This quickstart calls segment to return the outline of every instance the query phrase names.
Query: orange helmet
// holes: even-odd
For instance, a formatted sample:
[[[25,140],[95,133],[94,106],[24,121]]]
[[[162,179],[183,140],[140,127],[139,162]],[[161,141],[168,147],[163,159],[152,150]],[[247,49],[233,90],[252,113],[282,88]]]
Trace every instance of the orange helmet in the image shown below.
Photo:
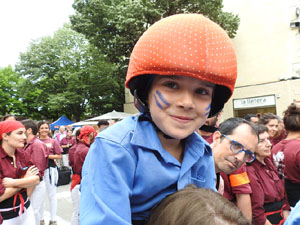
[[[202,15],[198,14],[178,14],[162,19],[154,24],[140,37],[133,50],[131,55],[125,84],[135,96],[145,94],[145,87],[149,76],[144,75],[179,75],[192,77],[216,84],[211,106],[210,116],[214,115],[222,109],[225,103],[232,95],[237,75],[237,64],[235,52],[231,41],[226,32],[218,25]]]

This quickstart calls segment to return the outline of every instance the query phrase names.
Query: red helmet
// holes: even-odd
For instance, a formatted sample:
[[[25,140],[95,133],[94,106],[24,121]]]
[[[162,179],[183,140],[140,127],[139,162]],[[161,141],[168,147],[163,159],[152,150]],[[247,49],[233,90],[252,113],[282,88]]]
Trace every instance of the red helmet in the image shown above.
[[[211,110],[210,115],[214,115],[222,109],[225,103],[231,97],[234,87],[237,75],[237,64],[235,52],[231,41],[226,32],[218,25],[202,15],[198,14],[178,14],[162,19],[154,24],[140,37],[133,50],[131,55],[125,85],[134,94],[137,90],[138,96],[144,93],[148,78],[144,75],[179,75],[192,77],[216,84],[211,106]]]

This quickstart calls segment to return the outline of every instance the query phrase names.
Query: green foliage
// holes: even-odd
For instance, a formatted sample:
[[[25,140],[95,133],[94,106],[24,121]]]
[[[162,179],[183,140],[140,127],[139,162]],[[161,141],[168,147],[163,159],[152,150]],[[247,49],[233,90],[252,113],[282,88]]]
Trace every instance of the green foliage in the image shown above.
[[[11,66],[6,67],[0,70],[0,115],[13,114],[23,114],[24,112],[24,108],[22,102],[19,101],[18,85],[21,81],[21,79],[18,79],[15,72],[13,70]]]
[[[103,101],[98,97],[104,94],[110,96],[109,100],[114,99],[116,86],[112,75],[116,68],[106,61],[105,57],[94,47],[90,45],[83,35],[72,30],[68,24],[61,28],[51,37],[44,37],[31,43],[26,53],[21,54],[20,61],[16,66],[16,70],[24,80],[20,88],[20,93],[22,93],[24,103],[29,110],[33,118],[40,119],[44,118],[51,119],[56,119],[63,114],[72,119],[78,121],[87,114],[98,115],[113,109],[113,107],[108,107],[106,101]],[[123,103],[119,103],[120,99],[115,105],[122,105]],[[97,108],[98,111],[90,110]]]

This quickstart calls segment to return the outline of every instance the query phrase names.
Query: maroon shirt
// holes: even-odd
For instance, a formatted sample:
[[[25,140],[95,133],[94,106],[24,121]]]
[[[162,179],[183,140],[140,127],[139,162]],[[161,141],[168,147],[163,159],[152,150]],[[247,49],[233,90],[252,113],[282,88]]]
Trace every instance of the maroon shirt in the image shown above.
[[[49,155],[58,155],[62,153],[63,151],[60,145],[56,139],[52,139],[50,138],[48,139],[41,139],[41,141],[45,143],[48,149],[49,153]]]
[[[17,168],[14,167],[13,162],[13,158],[7,155],[5,151],[3,149],[1,145],[0,146],[0,196],[4,193],[6,188],[4,187],[2,183],[2,179],[6,177],[17,179],[21,178],[25,175],[28,168],[33,165],[33,164],[25,155],[23,150],[16,150],[15,153],[16,164]]]
[[[48,157],[49,153],[47,148],[45,144],[36,137],[34,137],[30,142],[26,144],[24,148],[25,154],[34,164],[39,170],[40,176],[41,177],[45,176],[44,175],[44,172],[47,167],[48,163]]]
[[[73,169],[75,174],[77,174],[81,176],[82,167],[86,156],[88,152],[90,146],[80,141],[79,141],[77,145],[76,144],[76,149],[74,153],[74,165]]]
[[[294,139],[292,140],[283,140],[273,147],[272,152],[272,157],[273,161],[276,166],[279,173],[283,173],[285,178],[289,180],[294,183],[300,183],[300,140],[296,140]]]
[[[243,166],[238,169],[229,175],[226,174],[222,172],[220,173],[224,181],[224,191],[223,196],[229,200],[229,201],[236,202],[236,194],[251,194],[252,192],[250,185],[250,182],[247,176],[246,167],[247,166]]]
[[[77,145],[76,143],[70,148],[69,153],[69,164],[74,170],[74,155]]]
[[[252,191],[251,197],[252,209],[252,216],[254,224],[261,225],[265,224],[266,219],[264,207],[263,207],[265,203],[270,203],[274,202],[283,201],[287,205],[283,210],[288,210],[290,209],[285,192],[283,181],[278,176],[276,168],[269,157],[266,157],[265,160],[266,165],[264,165],[256,159],[251,165],[247,165],[247,173],[250,180],[250,184]]]
[[[71,137],[65,137],[61,140],[60,145],[63,146],[61,145],[73,144],[73,138]]]

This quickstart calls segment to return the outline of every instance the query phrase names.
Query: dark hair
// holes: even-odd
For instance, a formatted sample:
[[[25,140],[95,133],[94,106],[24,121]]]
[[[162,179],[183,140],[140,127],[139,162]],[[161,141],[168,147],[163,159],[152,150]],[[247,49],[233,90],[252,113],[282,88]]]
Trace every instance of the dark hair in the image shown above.
[[[47,124],[50,130],[50,123],[46,121],[41,121],[39,122],[38,123],[38,131],[43,124]]]
[[[254,127],[257,133],[257,135],[259,135],[265,132],[268,132],[268,130],[267,126],[266,126],[262,124],[258,124],[254,125]]]
[[[276,115],[272,113],[266,113],[262,114],[259,118],[259,123],[264,125],[268,124],[269,121],[274,119],[278,120],[278,119],[277,115]]]
[[[300,131],[300,107],[293,103],[292,104],[288,106],[288,108],[284,111],[284,115],[283,122],[284,120],[285,129],[288,131]]]
[[[34,135],[36,135],[38,131],[38,127],[36,123],[37,122],[35,122],[31,119],[25,119],[27,120],[23,120],[21,121],[23,125],[24,125],[26,130],[30,128],[32,129],[33,136]]]
[[[100,120],[99,122],[98,120],[97,126],[100,127],[101,125],[105,125],[109,126],[109,122],[106,120]]]
[[[81,130],[80,128],[76,130],[75,133],[75,138],[77,144],[79,141],[79,137]]]
[[[251,122],[251,118],[254,117],[258,117],[254,114],[246,114],[244,117],[244,119],[250,122]]]
[[[15,116],[11,114],[6,114],[8,115],[3,116],[1,121],[5,121],[6,119],[10,117],[14,117],[16,120],[16,117]]]
[[[158,206],[154,208],[146,225],[215,225],[224,224],[224,222],[237,225],[250,225],[251,223],[244,217],[239,209],[231,202],[218,193],[211,190],[212,189],[197,188],[193,186],[189,186],[165,198]]]
[[[254,135],[257,135],[256,131],[253,124],[250,122],[244,119],[240,118],[230,118],[221,123],[218,129],[219,130],[221,134],[230,135],[234,132],[234,130],[242,124],[246,124],[250,127],[251,131]]]

